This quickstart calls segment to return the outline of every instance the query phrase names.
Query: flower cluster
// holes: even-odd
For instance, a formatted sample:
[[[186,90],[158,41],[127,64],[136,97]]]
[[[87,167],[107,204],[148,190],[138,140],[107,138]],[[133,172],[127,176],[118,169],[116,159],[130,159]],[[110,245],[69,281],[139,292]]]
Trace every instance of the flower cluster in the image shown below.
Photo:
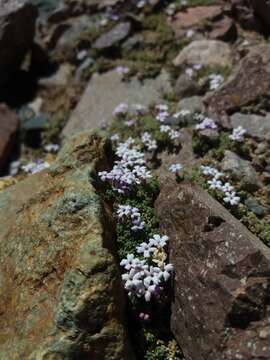
[[[144,154],[140,151],[134,145],[134,139],[130,138],[125,142],[119,144],[116,149],[116,154],[121,160],[116,161],[113,168],[110,172],[104,171],[99,173],[100,178],[101,176],[102,181],[108,181],[111,183],[114,190],[120,193],[124,193],[129,190],[130,190],[132,186],[136,184],[140,184],[148,179],[152,177],[150,172],[147,169],[145,165]]]
[[[113,115],[116,116],[123,115],[127,114],[128,110],[128,104],[124,103],[121,103],[117,105],[113,112]]]
[[[48,144],[44,146],[44,150],[49,153],[57,153],[59,151],[60,147],[58,144]]]
[[[201,123],[196,125],[196,129],[198,130],[213,129],[217,129],[217,126],[215,122],[211,119],[206,117],[206,118],[203,119]]]
[[[219,88],[224,81],[224,77],[222,75],[218,74],[210,74],[208,78],[210,83],[209,86],[210,86],[210,90],[215,90]]]
[[[168,105],[164,104],[158,104],[160,105],[156,105],[157,114],[156,115],[156,120],[160,122],[163,122],[167,120],[170,114],[169,115],[169,110]]]
[[[171,128],[170,126],[166,125],[161,125],[160,128],[160,132],[168,134],[168,135],[171,140],[175,140],[175,139],[179,138],[180,134],[179,132]]]
[[[50,166],[50,164],[41,160],[37,160],[36,162],[31,162],[26,165],[21,166],[21,168],[24,172],[28,173],[33,174],[40,172],[45,169],[49,168]]]
[[[196,74],[196,72],[200,70],[202,67],[202,65],[200,64],[194,64],[193,67],[187,68],[185,71],[186,75],[190,76],[188,77],[193,77],[194,73]]]
[[[144,145],[148,151],[152,151],[157,149],[157,143],[155,139],[152,139],[151,135],[147,132],[144,132],[141,137],[141,140]]]
[[[169,280],[173,269],[172,264],[166,264],[163,258],[161,262],[156,260],[160,257],[159,253],[165,253],[164,249],[169,239],[167,236],[161,236],[156,234],[150,239],[148,243],[145,242],[139,245],[136,249],[138,254],[142,254],[144,258],[143,260],[136,258],[134,254],[128,254],[126,259],[123,259],[120,264],[127,271],[122,276],[125,288],[128,292],[129,296],[134,296],[140,298],[144,297],[145,301],[148,302],[154,297],[158,298],[163,290],[163,283]]]
[[[173,164],[169,167],[169,171],[175,174],[176,175],[178,175],[181,170],[183,169],[183,165],[179,164],[181,163],[175,163],[177,164]]]
[[[244,136],[246,132],[246,130],[241,126],[238,127],[233,129],[233,131],[231,135],[229,135],[229,138],[235,141],[239,142],[243,142],[244,140]]]
[[[131,219],[132,225],[131,229],[134,231],[140,230],[144,228],[146,222],[142,221],[140,212],[139,212],[138,208],[134,207],[132,207],[129,205],[118,205],[117,211],[117,215],[119,219],[127,218],[128,217]]]
[[[238,205],[240,201],[240,197],[236,195],[236,193],[234,187],[228,182],[224,183],[221,179],[224,175],[223,173],[212,167],[208,166],[201,166],[201,170],[204,175],[212,178],[206,182],[208,183],[210,189],[217,190],[221,191],[224,194],[223,201],[231,205]]]

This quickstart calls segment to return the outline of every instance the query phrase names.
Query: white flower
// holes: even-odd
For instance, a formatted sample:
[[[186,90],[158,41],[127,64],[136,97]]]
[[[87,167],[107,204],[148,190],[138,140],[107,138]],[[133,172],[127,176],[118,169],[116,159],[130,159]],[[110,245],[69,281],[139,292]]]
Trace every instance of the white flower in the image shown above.
[[[221,172],[220,172],[216,169],[212,167],[208,166],[201,166],[202,173],[207,176],[210,176],[216,178],[214,179],[218,179],[223,176],[225,175]]]
[[[187,68],[185,71],[186,75],[189,75],[187,76],[192,77],[194,73],[194,70],[191,68]]]
[[[180,135],[179,131],[178,131],[171,129],[169,133],[168,134],[170,139],[173,140],[174,140],[180,137]]]
[[[142,255],[146,258],[149,258],[156,250],[156,248],[149,243],[142,242],[138,247],[137,245],[136,250],[139,254],[144,254]]]
[[[210,90],[215,90],[219,88],[220,86],[224,81],[224,77],[222,75],[218,74],[212,74],[210,75],[209,76],[210,86]]]
[[[223,200],[225,203],[229,203],[231,205],[238,205],[240,201],[240,197],[235,194],[237,193],[233,192],[226,192],[224,197]]]
[[[216,129],[217,127],[216,123],[212,119],[208,118],[204,118],[204,119],[201,123],[196,125],[196,129],[199,130],[212,129]]]
[[[148,151],[152,151],[156,149],[157,149],[157,144],[156,140],[152,139],[151,135],[147,132],[144,132],[141,137],[141,139],[143,143],[147,149]]]
[[[160,132],[165,133],[171,132],[169,131],[171,130],[170,126],[166,125],[161,125],[160,128]]]
[[[43,160],[39,160],[36,162],[32,162],[26,165],[21,166],[22,170],[28,173],[34,174],[42,171],[50,167],[50,164],[47,162],[41,161]]]
[[[186,37],[188,38],[192,38],[195,34],[195,31],[191,29],[189,29],[186,33]]]
[[[48,144],[44,146],[44,150],[47,152],[51,153],[55,153],[59,151],[60,146],[57,144]]]
[[[177,164],[173,164],[169,167],[169,171],[175,174],[179,173],[179,171],[181,171],[183,167],[180,163],[175,163]]]
[[[230,136],[229,134],[229,138],[235,141],[242,142],[244,141],[244,136],[246,132],[246,130],[241,126],[238,127],[234,129],[233,128],[233,132]]]
[[[171,275],[171,273],[173,270],[173,266],[172,264],[168,264],[164,266],[164,270],[161,270],[158,275],[159,279],[163,279],[162,278],[166,281],[168,281]]]
[[[128,105],[125,103],[119,103],[121,104],[117,105],[113,112],[113,115],[116,116],[122,114],[126,114],[128,110]]]
[[[123,75],[127,74],[130,70],[128,67],[124,66],[120,66],[122,65],[118,66],[117,66],[115,70],[116,70],[116,71],[119,75]]]
[[[149,243],[150,245],[158,248],[162,248],[165,247],[169,239],[169,237],[165,235],[161,236],[157,234],[153,235],[153,238],[150,238]]]
[[[120,138],[119,134],[116,133],[114,134],[110,137],[111,141],[119,141],[120,139]]]
[[[221,190],[223,185],[221,181],[215,178],[211,179],[213,180],[208,180],[208,182],[210,189],[217,189]]]

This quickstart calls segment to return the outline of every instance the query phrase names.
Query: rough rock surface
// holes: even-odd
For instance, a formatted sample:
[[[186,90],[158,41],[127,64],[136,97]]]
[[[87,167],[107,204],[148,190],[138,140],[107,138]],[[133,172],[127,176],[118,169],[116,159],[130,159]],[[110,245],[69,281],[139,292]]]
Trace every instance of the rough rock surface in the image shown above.
[[[35,23],[37,15],[37,11],[35,7],[26,0],[0,0],[0,85],[7,81],[9,73],[16,71],[26,53],[29,49],[33,40],[35,32]]]
[[[270,349],[270,303],[269,299],[270,279],[270,250],[265,246],[241,224],[221,205],[204,191],[188,183],[176,186],[174,182],[167,181],[160,194],[156,207],[162,231],[170,237],[170,260],[174,265],[175,270],[174,287],[174,298],[172,306],[172,330],[184,353],[186,360],[234,360],[238,359],[247,360],[264,360],[269,359]]]
[[[266,96],[270,94],[270,45],[258,45],[253,48],[247,56],[246,56],[240,61],[239,65],[225,84],[218,89],[215,93],[206,99],[206,103],[210,111],[216,113],[227,112],[231,112],[239,108],[257,100],[260,96]]]
[[[96,41],[93,45],[94,48],[99,50],[104,49],[108,49],[122,41],[128,36],[131,30],[131,24],[128,22],[123,22],[125,23],[120,23],[118,24],[114,27],[107,33],[106,33],[96,40]]]
[[[259,185],[260,181],[258,176],[255,170],[252,166],[250,162],[247,160],[243,159],[233,152],[228,150],[227,149],[224,153],[224,157],[221,163],[222,170],[225,171],[230,171],[234,175],[240,180],[242,181],[243,185],[247,187],[248,188],[257,188]]]
[[[186,64],[193,65],[200,64],[206,66],[230,66],[232,63],[232,53],[229,45],[221,41],[215,40],[198,40],[192,42],[182,50],[179,54],[174,60],[174,65],[179,67]]]
[[[16,114],[11,111],[6,105],[2,104],[0,104],[0,170],[5,164],[11,152],[14,145],[16,134],[18,130],[19,124]]]
[[[267,116],[262,116],[254,114],[247,114],[235,113],[230,117],[230,121],[233,128],[240,126],[247,130],[247,134],[251,136],[257,137],[262,139],[266,137],[270,132],[270,114],[265,115]]]
[[[86,129],[93,129],[101,126],[102,124],[107,123],[112,120],[112,114],[116,106],[124,102],[128,103],[129,105],[136,104],[141,104],[147,106],[154,102],[161,101],[162,94],[170,92],[171,89],[168,74],[164,72],[155,79],[149,79],[142,83],[135,78],[128,82],[122,82],[122,76],[115,71],[111,71],[101,75],[94,75],[90,81],[81,99],[64,129],[63,133],[64,137],[69,135],[76,131]]]
[[[56,161],[48,171],[33,175],[0,193],[0,268],[1,280],[0,303],[0,359],[40,359],[83,359],[104,360],[133,359],[132,354],[128,353],[125,332],[123,322],[124,300],[120,277],[114,257],[112,216],[109,208],[103,202],[94,187],[96,170],[107,169],[110,148],[107,142],[96,134],[84,132],[73,138],[63,148]]]

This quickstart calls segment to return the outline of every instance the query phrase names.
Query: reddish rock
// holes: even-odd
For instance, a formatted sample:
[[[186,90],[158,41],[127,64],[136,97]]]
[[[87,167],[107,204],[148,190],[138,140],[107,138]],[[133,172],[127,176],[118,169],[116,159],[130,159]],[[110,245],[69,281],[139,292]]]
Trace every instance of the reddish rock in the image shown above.
[[[256,100],[260,97],[270,95],[270,46],[265,44],[263,45],[258,45],[251,49],[250,53],[241,60],[238,66],[232,75],[225,84],[212,95],[209,96],[205,101],[209,112],[213,114],[220,114],[225,111],[225,112],[230,113]]]
[[[221,16],[222,16],[222,6],[198,6],[196,7],[192,7],[188,8],[185,12],[181,11],[182,12],[177,13],[171,22],[171,25],[175,33],[176,37],[180,37],[184,35],[188,29],[202,25],[205,21],[212,20]]]
[[[6,105],[2,104],[0,104],[0,169],[4,166],[9,156],[15,141],[15,136],[19,126],[19,123],[16,114],[10,110],[9,109]]]
[[[184,353],[186,360],[234,360],[238,359],[247,360],[265,360],[270,358],[270,250],[230,214],[226,209],[203,190],[188,183],[178,185],[173,181],[168,181],[162,189],[156,204],[156,210],[161,226],[161,231],[170,237],[170,260],[174,265],[175,271],[171,326],[173,332]]]
[[[230,18],[225,16],[224,18],[223,18],[219,21],[215,22],[212,24],[213,28],[209,35],[210,38],[213,39],[225,41],[234,41],[237,37],[237,30],[234,21]]]

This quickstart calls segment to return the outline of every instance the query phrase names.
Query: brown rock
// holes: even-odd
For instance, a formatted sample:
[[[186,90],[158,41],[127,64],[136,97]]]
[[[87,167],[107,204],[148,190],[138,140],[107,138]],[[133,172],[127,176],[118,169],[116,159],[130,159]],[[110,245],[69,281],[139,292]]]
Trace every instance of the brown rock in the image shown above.
[[[230,18],[225,16],[225,17],[220,20],[221,21],[213,22],[212,26],[213,28],[209,35],[210,38],[213,39],[225,41],[234,41],[237,37],[237,30],[234,21]]]
[[[267,28],[270,29],[270,5],[268,1],[264,0],[250,0],[250,2],[253,8],[255,13],[262,21]]]
[[[176,14],[171,22],[171,25],[175,33],[176,37],[182,37],[188,29],[202,25],[205,21],[214,19],[222,15],[222,6],[198,6],[196,7],[192,7],[188,8],[185,12],[182,11]]]
[[[212,95],[206,99],[206,104],[211,113],[215,113],[219,114],[224,111],[230,113],[256,100],[261,96],[266,96],[270,94],[270,45],[258,45],[253,48],[248,55],[243,58],[232,75],[225,84]]]
[[[12,148],[14,145],[16,132],[17,132],[19,124],[16,114],[11,111],[6,105],[2,104],[0,104],[0,169],[4,166],[7,160],[10,155]]]
[[[174,334],[185,355],[186,360],[233,360],[240,359],[245,360],[270,359],[270,303],[269,299],[270,279],[270,249],[264,245],[240,223],[220,204],[209,195],[201,189],[188,183],[177,185],[172,181],[168,181],[162,190],[156,204],[156,210],[161,226],[161,230],[170,237],[170,262],[174,263],[175,273],[171,325]]]

